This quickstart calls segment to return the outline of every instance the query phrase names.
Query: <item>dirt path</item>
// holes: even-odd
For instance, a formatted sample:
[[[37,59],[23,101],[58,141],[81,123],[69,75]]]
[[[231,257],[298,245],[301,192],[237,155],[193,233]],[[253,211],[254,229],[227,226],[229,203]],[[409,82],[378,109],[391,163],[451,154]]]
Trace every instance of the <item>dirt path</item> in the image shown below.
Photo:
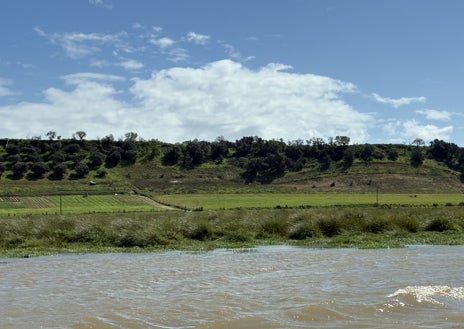
[[[139,197],[143,199],[147,203],[162,209],[169,210],[178,210],[178,208],[173,207],[162,204],[148,197],[139,195]]]

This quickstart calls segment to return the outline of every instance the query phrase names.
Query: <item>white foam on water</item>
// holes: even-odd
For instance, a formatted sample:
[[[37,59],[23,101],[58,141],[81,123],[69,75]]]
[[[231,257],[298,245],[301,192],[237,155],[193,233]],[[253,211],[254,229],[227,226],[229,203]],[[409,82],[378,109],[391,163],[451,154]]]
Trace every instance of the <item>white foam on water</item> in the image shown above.
[[[399,289],[392,294],[387,297],[392,298],[398,298],[402,297],[405,298],[409,297],[413,297],[417,303],[427,303],[441,305],[446,305],[436,298],[444,297],[450,299],[459,301],[464,299],[464,287],[452,287],[444,285],[437,285],[435,286],[408,286],[404,288]]]

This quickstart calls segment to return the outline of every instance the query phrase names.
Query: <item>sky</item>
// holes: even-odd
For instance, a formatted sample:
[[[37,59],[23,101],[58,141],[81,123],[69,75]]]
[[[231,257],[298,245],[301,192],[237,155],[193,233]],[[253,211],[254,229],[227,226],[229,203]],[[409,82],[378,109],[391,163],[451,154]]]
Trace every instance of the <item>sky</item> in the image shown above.
[[[410,143],[419,138],[426,143],[438,139],[464,146],[464,0],[117,0],[1,0],[0,8],[0,138],[46,138],[47,132],[52,131],[63,138],[71,138],[76,131],[85,131],[89,140],[112,135],[117,139],[132,131],[145,140],[155,139],[167,142],[181,142],[195,139],[212,141],[219,137],[232,141],[247,136],[290,141],[349,136],[352,143]]]

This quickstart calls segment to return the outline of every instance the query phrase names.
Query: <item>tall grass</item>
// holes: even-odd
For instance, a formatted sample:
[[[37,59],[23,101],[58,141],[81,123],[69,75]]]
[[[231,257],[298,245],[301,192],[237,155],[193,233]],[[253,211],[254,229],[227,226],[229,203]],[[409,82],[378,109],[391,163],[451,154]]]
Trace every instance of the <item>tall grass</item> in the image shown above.
[[[77,215],[28,215],[12,217],[0,217],[0,254],[6,254],[13,249],[16,254],[54,250],[100,250],[100,248],[114,248],[121,250],[135,248],[148,250],[164,248],[177,249],[230,247],[274,243],[283,243],[322,246],[374,247],[385,246],[397,246],[410,243],[464,244],[464,207],[420,208],[339,208],[332,208],[243,210],[188,212],[178,211],[143,213],[93,214]]]

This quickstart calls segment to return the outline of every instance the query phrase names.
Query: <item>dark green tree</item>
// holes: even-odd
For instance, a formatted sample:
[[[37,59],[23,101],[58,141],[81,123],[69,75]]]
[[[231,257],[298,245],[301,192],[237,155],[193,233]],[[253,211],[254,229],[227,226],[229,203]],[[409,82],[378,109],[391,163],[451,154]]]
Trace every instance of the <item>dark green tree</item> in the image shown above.
[[[13,177],[16,178],[21,178],[27,171],[27,164],[23,162],[18,162],[14,164],[11,169],[13,174]]]
[[[33,178],[42,178],[46,172],[47,173],[49,171],[49,167],[46,163],[42,162],[37,162],[32,164],[30,169],[32,173]]]
[[[411,156],[410,163],[412,166],[416,168],[423,164],[424,158],[424,157],[419,147],[415,147],[411,152]]]
[[[174,145],[168,149],[164,154],[162,159],[162,163],[165,165],[174,165],[178,163],[182,155],[182,151],[179,145]]]
[[[73,175],[77,178],[84,178],[89,172],[89,168],[86,163],[78,162],[74,167],[75,175]]]
[[[55,165],[54,164],[53,170],[50,176],[50,178],[58,180],[62,180],[67,172],[67,166],[63,163],[59,163]]]
[[[122,153],[122,149],[118,147],[113,147],[113,148],[110,153],[106,156],[105,161],[105,163],[106,167],[111,168],[115,167],[120,163],[122,158],[121,153]]]

